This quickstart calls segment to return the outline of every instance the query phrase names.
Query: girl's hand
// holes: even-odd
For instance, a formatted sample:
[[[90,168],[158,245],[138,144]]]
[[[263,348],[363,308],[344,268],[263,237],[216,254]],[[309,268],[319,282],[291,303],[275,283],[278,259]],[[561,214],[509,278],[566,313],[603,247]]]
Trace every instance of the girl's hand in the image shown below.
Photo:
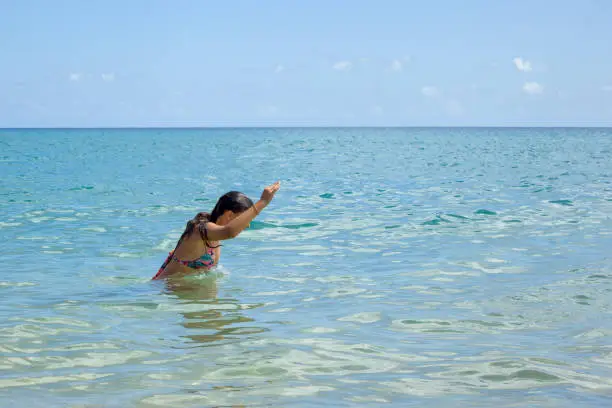
[[[224,225],[217,225],[211,222],[205,224],[205,225],[209,241],[216,241],[230,239],[237,237],[259,213],[264,208],[265,208],[274,197],[275,193],[280,189],[280,181],[277,182],[265,188],[260,199],[253,207],[255,211],[245,211]]]
[[[270,203],[274,197],[275,193],[280,189],[280,181],[278,181],[273,184],[266,187],[262,193],[260,200],[264,202],[266,205]]]

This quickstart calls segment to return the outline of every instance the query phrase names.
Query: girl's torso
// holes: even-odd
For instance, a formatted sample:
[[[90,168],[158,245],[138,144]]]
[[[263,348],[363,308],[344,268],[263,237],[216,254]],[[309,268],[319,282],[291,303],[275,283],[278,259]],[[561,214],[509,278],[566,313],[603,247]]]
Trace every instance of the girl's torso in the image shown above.
[[[166,260],[153,279],[159,279],[175,275],[182,275],[205,272],[217,265],[220,258],[221,248],[217,242],[208,242],[208,245],[196,232],[183,239],[174,251],[170,252]]]

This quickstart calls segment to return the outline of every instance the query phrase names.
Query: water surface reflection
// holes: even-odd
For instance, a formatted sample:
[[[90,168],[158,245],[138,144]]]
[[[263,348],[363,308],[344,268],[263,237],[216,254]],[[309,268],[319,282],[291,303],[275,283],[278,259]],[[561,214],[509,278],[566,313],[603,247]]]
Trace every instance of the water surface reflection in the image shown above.
[[[165,291],[168,295],[175,296],[180,302],[180,314],[184,319],[180,324],[187,330],[187,334],[182,337],[203,345],[217,345],[219,341],[225,343],[238,340],[246,336],[264,332],[269,329],[248,323],[256,322],[253,318],[245,315],[243,311],[264,305],[262,304],[241,304],[238,299],[231,297],[219,296],[219,287],[218,276],[201,276],[196,277],[186,277],[166,280]]]

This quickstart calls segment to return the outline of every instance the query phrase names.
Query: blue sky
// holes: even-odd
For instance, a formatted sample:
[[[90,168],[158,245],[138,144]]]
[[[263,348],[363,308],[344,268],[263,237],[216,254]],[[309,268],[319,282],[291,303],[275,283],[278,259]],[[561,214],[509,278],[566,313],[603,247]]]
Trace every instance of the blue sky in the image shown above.
[[[339,126],[568,125],[612,126],[612,2],[608,0],[537,0],[323,1],[167,1],[151,0],[61,1],[7,0],[0,3],[0,127],[193,126]]]

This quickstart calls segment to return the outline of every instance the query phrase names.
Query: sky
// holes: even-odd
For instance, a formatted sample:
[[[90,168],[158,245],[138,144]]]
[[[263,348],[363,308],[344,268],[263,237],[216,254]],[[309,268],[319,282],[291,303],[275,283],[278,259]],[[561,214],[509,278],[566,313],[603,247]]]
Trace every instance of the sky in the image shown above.
[[[124,0],[86,1],[0,0],[0,127],[317,126],[612,126],[612,0],[435,0],[423,1],[399,0],[361,1],[331,0],[285,1]]]

